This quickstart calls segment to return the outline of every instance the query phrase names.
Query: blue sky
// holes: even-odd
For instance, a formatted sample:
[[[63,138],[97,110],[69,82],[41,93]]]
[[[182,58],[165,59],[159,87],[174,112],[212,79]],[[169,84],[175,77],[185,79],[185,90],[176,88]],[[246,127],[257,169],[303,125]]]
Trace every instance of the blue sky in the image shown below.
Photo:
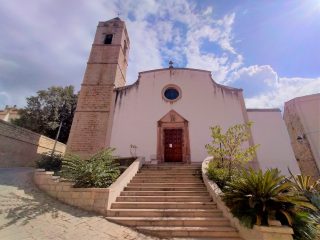
[[[167,67],[169,60],[173,60],[176,67],[189,67],[210,70],[215,81],[227,85],[243,88],[247,107],[253,108],[267,107],[283,107],[284,102],[296,97],[320,92],[320,0],[255,1],[235,0],[203,1],[179,0],[172,1],[146,0],[87,0],[28,0],[0,0],[0,109],[7,105],[25,106],[25,97],[35,94],[39,90],[55,85],[63,86],[72,84],[79,90],[98,21],[107,20],[117,16],[120,11],[120,17],[126,21],[131,43],[127,81],[128,85],[136,80],[139,72],[156,68]]]

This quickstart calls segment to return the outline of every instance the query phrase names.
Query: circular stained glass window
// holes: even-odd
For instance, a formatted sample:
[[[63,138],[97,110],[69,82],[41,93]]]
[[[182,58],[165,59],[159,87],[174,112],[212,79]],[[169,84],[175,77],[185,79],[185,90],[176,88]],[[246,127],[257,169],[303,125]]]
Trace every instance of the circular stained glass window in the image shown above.
[[[179,99],[180,93],[176,88],[172,87],[168,87],[164,92],[164,94],[163,92],[165,98],[171,101],[173,101],[177,99],[178,97]]]

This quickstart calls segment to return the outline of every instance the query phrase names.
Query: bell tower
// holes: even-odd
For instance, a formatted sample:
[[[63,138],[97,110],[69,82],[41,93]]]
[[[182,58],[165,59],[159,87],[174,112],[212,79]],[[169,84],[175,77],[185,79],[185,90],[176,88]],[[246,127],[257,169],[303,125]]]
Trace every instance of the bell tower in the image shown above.
[[[81,156],[91,155],[104,148],[109,146],[110,142],[111,132],[113,117],[113,111],[115,99],[114,88],[124,86],[126,82],[126,73],[128,62],[128,55],[130,43],[125,23],[118,17],[105,22],[99,22],[92,47],[84,76],[70,133],[67,146],[67,152],[78,154]]]

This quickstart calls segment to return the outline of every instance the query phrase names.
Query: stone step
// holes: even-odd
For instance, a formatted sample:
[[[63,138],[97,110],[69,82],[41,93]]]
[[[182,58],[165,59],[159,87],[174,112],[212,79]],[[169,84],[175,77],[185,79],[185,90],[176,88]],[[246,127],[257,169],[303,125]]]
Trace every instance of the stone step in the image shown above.
[[[116,202],[111,204],[111,209],[214,209],[216,208],[216,204],[212,202]]]
[[[198,180],[202,180],[202,178],[199,174],[199,176],[187,175],[178,176],[174,175],[160,175],[160,176],[155,174],[148,176],[142,176],[138,174],[132,179],[162,179],[179,180],[194,180],[194,179]]]
[[[206,189],[204,186],[204,185],[200,187],[168,187],[164,186],[156,187],[140,185],[136,186],[129,186],[124,188],[125,191],[206,191]]]
[[[202,183],[130,183],[126,186],[129,187],[189,187],[198,188],[196,187],[203,188],[204,186],[204,184]]]
[[[196,178],[192,179],[182,179],[180,180],[176,179],[156,178],[149,178],[151,179],[144,178],[140,179],[142,178],[134,178],[129,182],[132,183],[192,183],[203,184],[203,181],[199,179]]]
[[[151,166],[145,166],[139,170],[155,170],[159,171],[164,170],[201,170],[201,167],[197,166],[182,166],[184,165],[178,166],[173,166],[175,167],[166,166],[155,165]]]
[[[175,176],[180,177],[187,176],[191,176],[189,175],[196,176],[201,176],[202,174],[201,172],[193,173],[189,173],[170,171],[153,171],[143,170],[139,170],[139,173],[138,171],[137,176],[144,175],[148,175],[148,176],[152,175]]]
[[[175,217],[108,217],[107,219],[112,222],[132,227],[142,226],[146,226],[179,227],[213,227],[220,226],[229,227],[229,222],[226,218],[220,217],[221,218],[205,217],[193,217],[189,218]]]
[[[138,172],[141,173],[153,173],[164,174],[162,173],[170,174],[175,173],[188,174],[192,173],[196,174],[200,174],[202,170],[198,169],[191,168],[187,169],[153,169],[149,168],[151,169],[142,169]]]
[[[145,164],[142,169],[201,169],[201,163],[197,164],[192,164],[188,165],[184,164],[157,164],[155,165]]]
[[[211,238],[219,240],[241,240],[238,233],[234,228],[230,227],[137,227],[136,229],[142,233],[151,234],[155,236],[168,238],[177,237],[184,237]]]
[[[112,210],[108,210],[108,216],[119,217],[222,217],[222,211],[217,209],[110,209]]]
[[[159,178],[163,179],[164,178],[183,179],[187,178],[187,179],[191,178],[192,179],[202,179],[202,177],[201,175],[189,174],[182,174],[178,176],[177,174],[144,174],[140,173],[142,174],[138,174],[133,178]]]
[[[115,200],[118,202],[212,202],[212,200],[210,196],[120,196]]]
[[[209,196],[208,192],[204,191],[125,191],[121,192],[120,196]]]

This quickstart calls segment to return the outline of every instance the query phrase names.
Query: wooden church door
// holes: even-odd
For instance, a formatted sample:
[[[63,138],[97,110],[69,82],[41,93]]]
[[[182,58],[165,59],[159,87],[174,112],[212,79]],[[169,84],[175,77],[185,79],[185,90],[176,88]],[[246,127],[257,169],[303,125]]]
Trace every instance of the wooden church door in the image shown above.
[[[183,131],[184,130],[176,128],[178,129],[164,129],[164,161],[167,162],[182,162],[183,160]]]

